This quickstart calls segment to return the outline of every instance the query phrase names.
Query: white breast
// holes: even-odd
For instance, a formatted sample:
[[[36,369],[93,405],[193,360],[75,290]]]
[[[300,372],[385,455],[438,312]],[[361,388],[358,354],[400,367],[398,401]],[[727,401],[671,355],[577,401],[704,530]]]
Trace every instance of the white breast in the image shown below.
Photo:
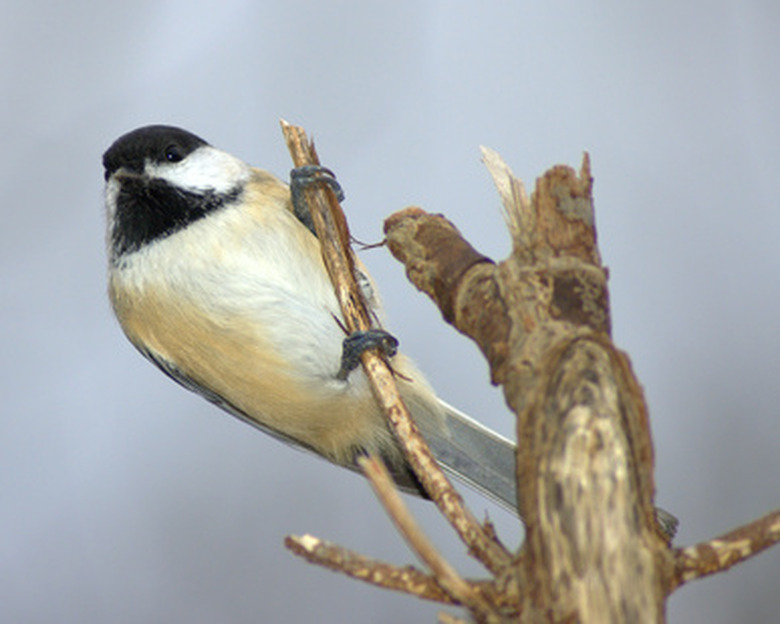
[[[318,242],[284,206],[270,206],[258,214],[234,207],[227,207],[162,240],[153,243],[126,258],[121,279],[139,293],[147,289],[171,293],[215,323],[227,327],[240,321],[241,327],[254,327],[264,342],[273,348],[302,375],[332,380],[339,368],[344,334],[334,317],[341,319],[339,308],[319,253]]]

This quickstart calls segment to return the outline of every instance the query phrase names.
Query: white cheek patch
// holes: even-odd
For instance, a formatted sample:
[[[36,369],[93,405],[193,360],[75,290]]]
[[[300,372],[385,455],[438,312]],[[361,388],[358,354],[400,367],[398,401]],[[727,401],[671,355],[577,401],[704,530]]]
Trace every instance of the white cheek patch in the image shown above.
[[[189,191],[200,192],[211,190],[217,193],[226,193],[245,183],[250,177],[250,167],[237,158],[223,151],[210,146],[205,146],[197,149],[188,155],[184,160],[174,163],[154,163],[147,161],[145,165],[145,174],[151,178],[157,178],[165,180],[172,185]]]
[[[107,182],[105,188],[105,203],[107,211],[107,216],[110,223],[113,223],[116,211],[117,199],[120,189],[120,184],[116,177],[112,175]]]

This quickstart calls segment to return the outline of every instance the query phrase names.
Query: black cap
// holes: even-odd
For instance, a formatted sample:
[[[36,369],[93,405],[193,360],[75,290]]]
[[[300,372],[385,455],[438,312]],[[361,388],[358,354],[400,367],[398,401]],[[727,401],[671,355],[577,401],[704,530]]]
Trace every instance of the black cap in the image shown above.
[[[106,180],[112,174],[122,167],[138,172],[142,171],[146,160],[153,162],[175,162],[180,161],[197,148],[208,144],[205,140],[181,128],[164,125],[150,125],[136,129],[121,136],[113,143],[103,156],[103,162]]]

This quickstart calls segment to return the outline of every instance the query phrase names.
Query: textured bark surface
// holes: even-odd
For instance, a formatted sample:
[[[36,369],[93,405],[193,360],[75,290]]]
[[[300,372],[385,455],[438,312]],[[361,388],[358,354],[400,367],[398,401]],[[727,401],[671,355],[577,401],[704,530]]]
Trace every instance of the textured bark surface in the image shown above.
[[[668,558],[666,539],[655,523],[653,508],[652,446],[643,396],[625,355],[616,350],[611,340],[607,272],[601,265],[596,243],[589,164],[586,157],[580,176],[568,167],[554,167],[539,180],[531,201],[502,162],[488,161],[505,205],[513,238],[513,252],[509,259],[496,265],[473,249],[443,217],[412,208],[391,216],[384,224],[390,250],[405,264],[410,281],[433,298],[446,319],[477,342],[491,365],[492,380],[503,385],[507,402],[517,416],[519,502],[527,525],[526,543],[517,568],[524,621],[638,622],[663,620],[664,572]]]

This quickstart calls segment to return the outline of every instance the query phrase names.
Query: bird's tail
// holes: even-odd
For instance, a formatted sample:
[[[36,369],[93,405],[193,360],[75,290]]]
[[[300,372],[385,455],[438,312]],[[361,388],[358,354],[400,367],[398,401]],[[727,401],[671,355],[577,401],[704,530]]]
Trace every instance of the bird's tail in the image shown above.
[[[438,421],[436,426],[427,426],[431,421],[418,419],[418,424],[433,454],[446,473],[450,474],[522,518],[523,514],[518,504],[516,486],[516,445],[443,401],[439,400],[444,422]],[[670,540],[674,537],[678,524],[677,517],[660,508],[655,508],[655,516],[660,528]],[[413,491],[406,482],[407,491]]]
[[[516,487],[516,445],[444,402],[440,400],[445,416],[445,424],[450,436],[445,437],[434,432],[426,432],[426,439],[434,455],[446,472],[456,477],[522,518],[522,512],[518,505]],[[678,520],[674,515],[660,508],[655,508],[655,517],[660,528],[669,539],[673,538],[677,530]]]
[[[515,444],[472,419],[455,408],[441,401],[445,419],[446,436],[425,430],[424,434],[432,452],[445,471],[514,513],[518,513],[515,475],[516,457],[516,449]]]

